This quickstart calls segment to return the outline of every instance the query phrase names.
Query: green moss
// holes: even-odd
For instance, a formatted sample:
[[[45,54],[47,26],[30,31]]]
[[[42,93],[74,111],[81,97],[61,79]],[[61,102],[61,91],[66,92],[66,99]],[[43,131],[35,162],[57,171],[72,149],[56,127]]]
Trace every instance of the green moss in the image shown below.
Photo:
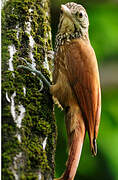
[[[41,1],[37,0],[29,1],[31,0],[25,0],[21,1],[17,0],[9,0],[2,11],[2,42],[3,46],[2,51],[2,95],[3,99],[2,122],[3,132],[2,130],[3,138],[3,154],[3,166],[2,175],[4,180],[8,175],[9,179],[14,179],[13,173],[11,169],[9,168],[13,166],[13,158],[20,152],[22,152],[22,162],[20,162],[20,169],[16,169],[16,172],[20,170],[20,179],[24,180],[27,179],[37,179],[39,170],[46,177],[49,173],[53,178],[54,174],[54,158],[56,135],[56,129],[54,117],[53,112],[53,103],[52,98],[47,87],[45,87],[40,93],[40,83],[37,77],[33,75],[33,74],[23,70],[17,70],[17,66],[25,63],[18,57],[22,57],[26,59],[30,62],[29,55],[30,50],[29,41],[29,35],[26,31],[26,23],[31,18],[31,28],[32,26],[31,34],[35,41],[35,45],[33,49],[34,58],[35,58],[37,66],[47,78],[49,81],[49,72],[43,66],[44,57],[48,50],[52,49],[50,36],[46,37],[50,30],[49,17],[44,13],[48,11],[49,5],[48,0],[43,8]],[[17,114],[19,114],[18,106],[21,104],[24,106],[26,111],[25,116],[22,121],[22,127],[19,129],[13,120],[13,117],[11,116],[10,103],[7,102],[5,97],[7,91],[9,98],[14,92],[16,90],[15,106]],[[8,45],[12,45],[13,43],[17,51],[14,55],[13,60],[14,72],[9,71],[8,70],[8,60],[9,58]],[[43,141],[47,136],[47,143],[45,151],[43,148]],[[16,133],[20,133],[22,141],[21,143],[17,140]],[[27,87],[26,88],[26,95],[24,95],[23,86]],[[33,9],[33,11],[29,12],[29,8]],[[49,64],[51,65],[51,60],[49,60]],[[14,73],[15,77],[13,79],[13,73]]]

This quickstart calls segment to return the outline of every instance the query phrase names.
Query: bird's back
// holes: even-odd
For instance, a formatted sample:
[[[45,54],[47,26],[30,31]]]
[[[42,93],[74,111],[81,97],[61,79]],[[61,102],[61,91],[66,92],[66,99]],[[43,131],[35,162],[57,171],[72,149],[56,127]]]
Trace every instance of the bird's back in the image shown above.
[[[94,51],[89,42],[84,40],[80,38],[80,39],[73,40],[70,44],[65,44],[65,48],[66,66],[68,79],[72,89],[76,97],[84,118],[86,126],[87,129],[90,137],[91,148],[94,154],[96,154],[96,152],[94,152],[95,141],[97,137],[100,120],[101,102],[101,97],[100,86],[98,68],[96,57]]]

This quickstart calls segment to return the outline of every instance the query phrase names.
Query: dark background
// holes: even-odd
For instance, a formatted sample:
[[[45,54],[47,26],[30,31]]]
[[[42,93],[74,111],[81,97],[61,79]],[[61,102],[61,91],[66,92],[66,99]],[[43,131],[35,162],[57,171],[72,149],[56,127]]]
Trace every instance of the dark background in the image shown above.
[[[76,0],[75,2],[83,5],[86,9],[89,17],[90,25],[89,30],[90,40],[93,47],[95,51],[98,61],[100,72],[101,83],[102,91],[102,108],[101,121],[99,133],[97,142],[98,144],[98,154],[94,159],[91,155],[88,136],[87,134],[85,140],[81,157],[78,169],[75,179],[76,180],[80,179],[83,180],[118,180],[118,1],[112,0],[87,0],[89,1]],[[62,111],[56,107],[56,115],[58,130],[58,135],[56,157],[56,169],[55,176],[58,177],[61,175],[64,170],[67,157],[67,140],[65,127],[64,120],[64,115]],[[59,20],[60,5],[69,2],[69,0],[51,0],[51,19],[53,44],[54,43],[55,35],[56,34]]]

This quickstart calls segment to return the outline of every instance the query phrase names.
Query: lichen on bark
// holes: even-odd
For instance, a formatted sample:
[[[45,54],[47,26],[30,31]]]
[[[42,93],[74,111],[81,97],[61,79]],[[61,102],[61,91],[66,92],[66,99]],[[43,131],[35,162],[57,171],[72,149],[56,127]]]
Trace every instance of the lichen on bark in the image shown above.
[[[49,50],[52,50],[51,41],[51,36],[49,6],[49,1],[45,0],[8,0],[2,10],[2,138],[3,136],[2,143],[2,179],[18,179],[22,180],[29,179],[53,179],[54,175],[54,157],[56,137],[56,128],[53,110],[53,102],[48,87],[44,87],[42,91],[40,91],[40,82],[36,75],[27,71],[17,69],[18,64],[24,64],[20,57],[24,58],[43,73],[50,82],[50,71],[52,63],[52,60],[48,58],[47,54]]]

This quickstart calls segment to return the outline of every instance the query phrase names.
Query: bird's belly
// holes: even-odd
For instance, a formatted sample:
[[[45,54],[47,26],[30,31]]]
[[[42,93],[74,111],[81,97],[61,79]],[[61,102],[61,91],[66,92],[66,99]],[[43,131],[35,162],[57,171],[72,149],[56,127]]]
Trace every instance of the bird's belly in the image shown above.
[[[72,90],[66,75],[63,72],[59,71],[58,77],[56,82],[55,84],[51,86],[50,90],[52,95],[56,98],[57,98],[57,99],[63,108],[68,107],[66,106],[71,106],[69,105],[73,103],[71,102],[77,103],[75,102],[76,100],[72,92]]]

